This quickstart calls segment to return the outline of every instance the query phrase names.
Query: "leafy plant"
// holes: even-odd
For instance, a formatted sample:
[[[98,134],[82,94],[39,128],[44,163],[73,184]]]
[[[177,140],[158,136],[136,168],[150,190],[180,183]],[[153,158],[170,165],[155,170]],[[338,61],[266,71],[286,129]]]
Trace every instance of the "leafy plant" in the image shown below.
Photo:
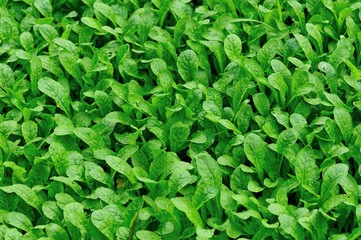
[[[361,56],[360,5],[359,1],[267,0],[222,1],[218,0],[191,1],[183,0],[134,0],[124,1],[102,0],[26,0],[22,1],[0,0],[0,239],[141,239],[318,239],[358,239],[361,235],[360,178],[361,148],[361,77],[360,72]]]

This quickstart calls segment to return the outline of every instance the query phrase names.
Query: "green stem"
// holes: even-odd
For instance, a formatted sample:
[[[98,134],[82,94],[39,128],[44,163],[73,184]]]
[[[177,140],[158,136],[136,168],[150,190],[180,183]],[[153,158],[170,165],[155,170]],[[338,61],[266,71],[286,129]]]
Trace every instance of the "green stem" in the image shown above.
[[[282,6],[281,5],[280,0],[277,0],[277,7],[279,18],[280,21],[283,22],[282,10]]]

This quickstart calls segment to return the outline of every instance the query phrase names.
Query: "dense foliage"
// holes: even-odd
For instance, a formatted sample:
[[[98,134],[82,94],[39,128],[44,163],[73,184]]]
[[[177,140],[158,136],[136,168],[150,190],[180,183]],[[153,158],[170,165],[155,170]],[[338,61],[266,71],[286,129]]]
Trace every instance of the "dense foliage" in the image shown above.
[[[361,49],[361,2],[356,0],[207,0],[201,1],[177,0],[0,0],[0,239],[10,240],[55,239],[135,239],[146,240],[169,239],[305,239],[326,240],[360,239],[361,234],[360,174],[361,152],[361,79],[360,75]]]

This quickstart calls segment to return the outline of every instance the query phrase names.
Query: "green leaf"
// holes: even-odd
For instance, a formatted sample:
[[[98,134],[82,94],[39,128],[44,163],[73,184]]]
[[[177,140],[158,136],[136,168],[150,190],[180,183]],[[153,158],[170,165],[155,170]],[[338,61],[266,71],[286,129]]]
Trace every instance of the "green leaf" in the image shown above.
[[[287,210],[284,206],[278,203],[271,203],[268,207],[269,212],[270,212],[275,215],[279,216],[283,214],[287,214],[288,211]]]
[[[314,84],[312,84],[309,80],[308,72],[302,70],[298,70],[293,74],[292,79],[291,96],[292,96],[290,101],[299,96],[302,96],[307,94],[311,92],[314,88]]]
[[[102,115],[106,115],[108,113],[112,110],[112,101],[108,94],[103,91],[96,90],[94,94],[94,98],[96,103],[100,110],[102,114]]]
[[[37,137],[38,133],[38,126],[34,121],[28,120],[30,121],[25,121],[21,126],[21,130],[24,138],[27,143]]]
[[[328,198],[329,200],[329,198],[332,193],[332,191],[335,187],[337,185],[347,176],[349,167],[345,164],[339,163],[331,166],[323,173],[323,181],[321,187],[321,196],[320,203],[323,205]]]
[[[66,51],[61,51],[59,54],[59,59],[61,64],[70,75],[74,77],[74,78],[80,86],[83,86],[82,79],[82,74],[79,66],[77,62],[78,59],[71,53],[70,53]]]
[[[137,238],[139,238],[141,240],[161,240],[162,238],[157,234],[153,232],[146,230],[139,230],[141,231],[137,231],[136,234]]]
[[[353,128],[352,117],[349,111],[343,107],[335,107],[333,111],[335,121],[337,125],[340,129],[344,139],[346,143],[349,143],[351,139],[352,135]]]
[[[14,228],[10,228],[12,229],[6,229],[6,231],[4,235],[4,240],[16,240],[22,238],[23,235],[17,230]]]
[[[300,34],[296,33],[294,33],[294,35],[299,45],[305,54],[307,58],[308,59],[312,61],[314,57],[315,54],[312,48],[311,44],[308,39],[304,36]]]
[[[45,17],[51,17],[52,15],[52,6],[50,0],[34,0],[34,5],[37,10]]]
[[[255,167],[258,175],[261,180],[263,181],[264,169],[263,165],[265,164],[266,151],[265,150],[266,144],[257,134],[251,133],[246,136],[246,137],[244,141],[244,150],[247,158]]]
[[[23,47],[26,51],[29,51],[33,50],[34,46],[34,39],[31,33],[29,32],[23,32],[22,34],[21,32],[20,38],[20,42]]]
[[[337,46],[333,53],[330,56],[329,63],[335,68],[337,68],[341,62],[345,61],[346,60],[352,56],[354,49],[350,40],[345,38],[343,39],[342,39],[337,42]]]
[[[270,110],[270,103],[268,97],[263,93],[258,93],[252,96],[254,104],[257,109],[261,114],[261,115],[266,116],[269,114]]]
[[[340,183],[341,186],[349,198],[348,198],[346,203],[354,206],[357,204],[358,198],[360,191],[358,188],[357,182],[356,182],[355,178],[350,175],[347,175],[347,177],[341,180]]]
[[[62,215],[62,211],[60,209],[57,205],[55,201],[47,201],[42,204],[42,210],[45,216],[50,219],[53,220],[61,219]]]
[[[66,39],[62,38],[57,38],[53,39],[53,42],[59,46],[65,49],[70,53],[71,53],[75,54],[77,50],[77,49],[76,45],[72,42]]]
[[[80,127],[79,128],[75,128],[73,131],[75,135],[83,141],[92,148],[95,149],[100,149],[105,147],[105,144],[103,138],[94,130],[90,128]]]
[[[206,142],[207,140],[207,136],[202,132],[197,132],[193,134],[192,133],[191,139],[189,141],[193,143],[202,144]]]
[[[288,86],[285,81],[283,75],[280,73],[272,73],[272,74],[268,76],[268,81],[272,87],[278,90],[279,91],[279,95],[280,101],[283,107],[285,105],[286,97],[288,93]]]
[[[203,227],[202,219],[201,218],[197,210],[193,205],[192,201],[189,199],[185,197],[178,197],[170,199],[172,202],[177,209],[185,213],[188,219],[197,227]]]
[[[123,204],[124,200],[123,198],[122,200],[122,196],[117,195],[114,191],[109,188],[101,187],[99,187],[90,195],[87,196],[87,198],[92,199],[99,199],[103,201],[108,204],[114,205]]]
[[[126,159],[124,159],[114,156],[107,156],[105,159],[106,163],[113,169],[118,172],[122,174],[126,177],[133,183],[135,183],[136,182],[133,170],[130,165],[126,162]]]
[[[341,195],[332,196],[328,199],[326,200],[322,206],[322,210],[327,213],[329,211],[336,207],[342,203],[344,203],[346,199],[347,201],[348,196],[345,194],[339,194]]]
[[[197,234],[197,238],[211,239],[214,235],[215,229],[205,229],[197,228],[196,231]]]
[[[227,119],[220,119],[218,122],[223,126],[228,129],[233,131],[235,133],[239,135],[241,134],[240,130],[234,125],[234,123]]]
[[[52,239],[56,240],[79,239],[114,239],[120,240],[143,239],[247,239],[358,239],[361,235],[360,181],[361,145],[361,83],[360,66],[361,62],[360,1],[354,0],[245,0],[241,1],[223,0],[192,1],[188,0],[59,0],[0,0],[0,239]]]
[[[155,180],[158,178],[163,179],[169,175],[171,173],[171,169],[172,165],[179,161],[178,157],[173,153],[168,153],[164,154],[160,154],[150,165],[149,170],[149,176],[150,178]]]
[[[152,59],[150,66],[152,71],[156,75],[160,85],[161,85],[165,92],[169,92],[170,91],[172,87],[173,79],[172,75],[168,69],[166,62],[159,58],[154,58],[156,59]]]
[[[5,87],[11,87],[15,83],[15,79],[13,70],[6,64],[0,63],[0,87],[4,88]]]
[[[4,217],[4,221],[8,224],[22,230],[26,232],[30,232],[32,228],[33,227],[31,222],[26,215],[16,212],[8,212]]]
[[[139,69],[137,61],[132,58],[128,56],[126,57],[125,57],[120,65],[118,66],[120,71],[120,73],[123,69],[125,73],[130,76],[136,78],[142,78],[139,73]]]
[[[305,239],[304,235],[304,231],[295,218],[295,217],[285,214],[281,214],[279,217],[280,225],[283,230],[287,233],[291,235],[294,239],[299,240]]]
[[[123,161],[126,161],[128,159],[134,154],[138,151],[139,147],[138,145],[128,145],[124,147],[118,152],[117,156]]]
[[[355,210],[356,215],[356,219],[358,224],[360,224],[361,222],[361,204],[358,204],[356,207],[356,212]]]
[[[40,58],[38,57],[34,57],[30,62],[30,68],[31,70],[30,75],[31,85],[31,89],[34,94],[38,93],[38,82],[41,77],[42,77],[42,62]]]
[[[56,75],[57,76],[63,75],[63,72],[58,63],[55,59],[48,56],[38,56],[39,59],[40,57],[42,67],[46,70]]]
[[[53,223],[46,224],[45,231],[48,237],[55,239],[69,240],[69,237],[67,233],[64,228],[63,228],[57,224]]]
[[[1,191],[0,192],[0,205],[1,209],[7,211],[11,211],[15,210],[18,204],[20,199],[19,198],[15,198],[10,194],[5,193],[7,192]]]
[[[113,25],[117,26],[117,17],[114,13],[112,8],[108,5],[100,2],[95,2],[94,5],[93,4],[95,10],[99,11],[99,12],[110,20],[112,21]]]
[[[288,79],[291,78],[292,74],[290,70],[289,70],[285,64],[280,61],[276,59],[272,59],[274,60],[271,60],[271,66],[274,72],[282,75],[284,79]],[[289,86],[287,82],[286,81],[288,87]]]
[[[321,62],[318,64],[318,68],[327,75],[325,79],[327,83],[331,89],[331,92],[334,93],[337,91],[337,81],[336,72],[333,66],[330,64],[326,62]]]
[[[283,45],[281,41],[279,39],[273,38],[272,38],[263,45],[261,49],[257,54],[257,58],[258,60],[261,64],[265,71],[266,66],[268,66],[271,60],[274,59],[275,55],[280,53],[283,49]]]
[[[299,136],[298,132],[294,129],[293,128],[285,130],[279,134],[277,141],[277,152],[282,154],[287,146],[296,143],[297,139],[298,141]]]
[[[37,25],[37,26],[42,37],[49,43],[51,43],[53,39],[58,38],[59,36],[57,31],[52,25],[46,24],[40,24],[42,25]],[[41,1],[43,0],[38,0]]]
[[[103,32],[102,26],[100,22],[97,20],[93,18],[89,17],[83,17],[81,18],[81,22],[82,22],[86,25],[99,31],[99,32]]]
[[[53,176],[55,177],[51,177],[51,180],[57,181],[65,184],[65,185],[70,187],[73,191],[81,196],[84,196],[84,192],[81,186],[71,179],[67,177],[59,176]]]
[[[111,123],[119,123],[125,125],[135,125],[135,123],[131,117],[127,114],[122,112],[110,112],[105,116],[105,120]]]
[[[224,69],[226,65],[226,53],[225,53],[223,45],[217,41],[201,41],[201,43],[209,48],[214,54],[217,61],[217,65],[215,65],[219,72],[224,72]]]
[[[64,220],[77,228],[81,231],[82,236],[86,236],[87,232],[86,225],[86,216],[84,212],[83,206],[79,203],[75,202],[74,203],[70,203],[65,206],[64,209],[63,213],[64,215]]]
[[[222,174],[221,169],[217,161],[212,158],[209,154],[205,152],[206,153],[201,153],[195,156],[195,159],[198,173],[204,181],[206,183],[217,187],[219,192],[220,191],[222,180]]]
[[[39,90],[45,94],[50,97],[55,101],[57,106],[61,109],[69,116],[71,115],[70,112],[70,99],[68,91],[59,83],[52,79],[47,77],[46,77],[39,79],[38,86]]]
[[[95,227],[103,234],[108,238],[106,239],[115,239],[114,228],[116,221],[112,213],[106,210],[102,209],[98,210],[96,210],[92,212],[91,216],[91,220]]]
[[[351,234],[347,237],[347,239],[352,240],[358,239],[361,235],[361,227],[357,227],[359,228],[354,228],[354,229]]]
[[[243,63],[242,62],[242,42],[240,38],[237,35],[233,34],[229,34],[224,41],[224,49],[226,54],[230,60],[239,64]]]
[[[310,187],[312,191],[316,192],[317,188],[317,183],[319,174],[312,148],[308,146],[306,146],[306,147],[300,150],[297,154],[297,156],[295,164],[295,169],[296,177],[298,180],[305,188],[307,191]]]
[[[19,59],[28,60],[32,59],[32,55],[29,53],[20,49],[20,51],[19,49],[16,53],[16,55]]]
[[[40,213],[41,211],[41,201],[34,190],[25,185],[21,184],[12,184],[14,185],[0,187],[1,190],[7,193],[14,193],[17,195],[29,205],[33,207]]]
[[[309,35],[313,37],[316,41],[317,45],[315,46],[318,48],[318,52],[321,53],[323,53],[323,41],[322,36],[317,26],[311,23],[306,23],[306,28]]]
[[[193,181],[193,179],[191,175],[188,171],[174,171],[170,177],[168,182],[168,186],[169,194],[171,197],[175,196],[176,193],[189,184]]]
[[[66,135],[73,134],[74,126],[72,121],[67,117],[61,114],[55,114],[55,121],[58,126],[54,129],[54,134],[57,135],[61,136]]]
[[[110,175],[105,172],[103,168],[98,165],[91,163],[86,162],[85,165],[85,167],[88,171],[89,176],[98,181],[109,186],[111,186],[110,182],[111,180]]]
[[[264,86],[269,86],[269,84],[267,80],[264,76],[264,72],[262,68],[259,64],[258,62],[253,59],[248,58],[244,60],[244,64],[245,68],[249,71],[256,81],[258,86],[262,93],[264,90]]]
[[[66,193],[64,193],[60,191],[59,192],[55,194],[55,197],[57,205],[63,210],[64,210],[64,208],[67,204],[71,203],[76,202],[72,196]]]
[[[62,144],[61,144],[57,142],[52,142],[49,148],[49,153],[56,171],[59,175],[64,176],[70,164],[69,163],[68,159],[65,157],[67,152],[66,151]]]
[[[301,28],[304,33],[305,30],[305,17],[304,8],[302,4],[295,0],[288,0],[287,2],[292,8],[298,18],[299,23]]]
[[[170,149],[173,152],[178,152],[182,150],[186,147],[187,140],[189,136],[190,132],[189,126],[185,124],[180,122],[177,122],[171,126],[169,135]]]
[[[264,190],[264,188],[260,186],[258,182],[254,181],[249,181],[247,187],[247,188],[250,192],[254,192],[256,193],[260,192]]]
[[[197,184],[197,189],[192,199],[193,204],[197,209],[201,207],[204,203],[211,199],[215,197],[220,193],[222,180],[222,175],[220,167],[216,161],[207,153],[201,153],[195,156],[196,161],[197,169],[201,177],[201,181]]]
[[[196,73],[198,69],[198,58],[196,53],[192,50],[186,50],[180,54],[177,61],[177,65],[178,71],[182,79],[186,82],[195,81],[196,79]]]

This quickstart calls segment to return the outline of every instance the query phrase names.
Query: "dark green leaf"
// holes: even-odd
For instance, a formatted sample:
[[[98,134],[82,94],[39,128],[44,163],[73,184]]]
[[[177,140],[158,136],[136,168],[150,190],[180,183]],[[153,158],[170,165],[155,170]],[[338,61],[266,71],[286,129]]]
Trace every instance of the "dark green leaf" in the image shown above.
[[[197,169],[201,177],[204,181],[206,183],[217,187],[219,192],[220,190],[222,179],[222,175],[220,167],[218,163],[207,153],[201,153],[195,156],[195,157]]]
[[[52,42],[52,40],[59,37],[57,30],[51,25],[47,24],[42,24],[37,26],[41,35],[48,43]],[[42,0],[37,0],[40,2],[42,2]]]
[[[12,69],[7,65],[2,63],[0,63],[0,85],[2,88],[7,87],[8,87],[12,86],[15,82],[14,74]]]
[[[62,215],[62,213],[60,209],[57,205],[55,201],[47,201],[42,204],[42,210],[45,216],[48,218],[52,220],[61,219]]]
[[[242,57],[242,42],[240,38],[237,35],[233,34],[229,34],[226,38],[224,42],[224,48],[225,52],[230,60],[239,64],[241,64]]]
[[[63,211],[65,221],[68,222],[80,230],[82,235],[85,236],[87,232],[86,225],[86,217],[84,212],[83,207],[80,203],[74,202],[76,203],[71,203],[67,204],[64,208],[64,213]]]
[[[177,67],[180,75],[185,82],[195,81],[196,79],[196,73],[198,69],[198,59],[197,55],[194,51],[190,50],[186,50],[179,55],[177,62]]]
[[[38,133],[38,125],[33,121],[29,120],[24,122],[23,123],[21,127],[22,133],[24,138],[26,142],[28,142],[32,140],[37,137]]]
[[[254,103],[257,109],[261,114],[261,115],[266,116],[269,114],[270,110],[270,105],[269,100],[265,94],[263,93],[258,93],[252,96],[253,100]]]
[[[333,111],[334,117],[336,123],[340,129],[346,143],[348,143],[351,139],[353,128],[352,117],[348,110],[342,107],[335,107]]]
[[[193,205],[193,204],[190,199],[189,199],[185,197],[179,197],[175,198],[172,198],[171,200],[175,207],[186,214],[187,218],[197,227],[202,227],[203,225],[201,218],[197,210]]]
[[[77,62],[78,59],[73,55],[73,54],[66,51],[61,51],[59,55],[59,59],[61,64],[69,74],[75,78],[75,79],[79,84],[80,86],[84,85],[82,83],[82,74],[79,66]]]
[[[14,193],[20,197],[22,199],[28,204],[33,207],[40,212],[41,212],[41,201],[37,195],[36,196],[36,192],[27,186],[22,184],[12,184],[14,185],[0,187],[1,190],[7,193]]]
[[[253,133],[249,133],[246,137],[244,141],[244,150],[248,160],[255,166],[257,173],[259,176],[261,180],[263,180],[263,176],[264,168],[263,166],[266,155],[265,146],[266,148],[266,143],[257,135]]]
[[[45,17],[51,17],[52,15],[52,6],[50,1],[48,0],[34,0],[34,5],[39,12]]]
[[[8,224],[17,228],[24,231],[29,232],[32,228],[33,227],[31,222],[27,217],[27,216],[21,213],[15,212],[8,212],[4,217],[4,221]]]
[[[177,122],[177,123],[171,126],[169,136],[170,146],[170,150],[173,152],[177,152],[185,148],[190,132],[189,126],[185,124],[180,122]]]
[[[320,200],[321,204],[324,204],[326,200],[330,197],[332,191],[336,185],[337,185],[347,176],[349,167],[344,164],[341,163],[330,166],[323,174],[323,181],[321,187],[321,198]]]
[[[295,164],[295,170],[296,176],[300,183],[304,186],[306,190],[310,189],[315,192],[317,191],[317,183],[319,174],[318,169],[316,165],[315,158],[311,147],[305,147],[298,152],[297,157]]]
[[[304,236],[304,231],[298,223],[296,219],[292,216],[285,214],[281,214],[279,217],[280,225],[283,230],[287,233],[291,235],[294,239],[298,240],[302,240],[305,239]]]
[[[103,138],[94,130],[90,128],[80,127],[79,128],[75,128],[73,131],[75,135],[91,147],[91,148],[96,149],[100,149],[105,147],[105,144]]]
[[[50,223],[46,225],[45,230],[48,237],[55,239],[68,240],[69,238],[68,234],[67,233],[64,228],[63,228],[57,224],[53,223]]]
[[[38,83],[38,86],[39,90],[54,100],[59,108],[63,110],[69,117],[70,115],[70,99],[69,94],[65,88],[58,82],[50,78],[46,77],[45,78],[41,78]]]
[[[95,210],[91,215],[91,220],[94,225],[98,228],[100,232],[104,234],[107,238],[108,239],[115,239],[114,232],[115,229],[114,228],[116,220],[111,212],[101,209],[99,210]]]
[[[62,144],[61,144],[57,142],[52,142],[49,148],[49,153],[54,165],[55,169],[59,175],[64,176],[69,166],[69,163],[67,158],[65,157],[67,152],[66,151]]]

